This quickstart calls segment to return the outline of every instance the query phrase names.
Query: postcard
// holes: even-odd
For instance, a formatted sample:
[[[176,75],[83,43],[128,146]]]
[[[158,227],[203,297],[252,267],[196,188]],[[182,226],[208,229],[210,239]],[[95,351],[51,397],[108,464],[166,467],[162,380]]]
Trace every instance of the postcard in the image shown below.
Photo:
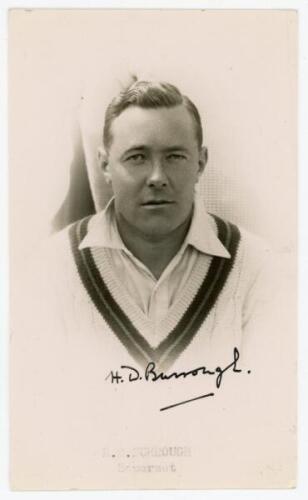
[[[89,490],[295,488],[297,473],[297,312],[297,11],[288,10],[163,10],[11,9],[9,16],[9,150],[10,186],[10,478],[12,490]]]

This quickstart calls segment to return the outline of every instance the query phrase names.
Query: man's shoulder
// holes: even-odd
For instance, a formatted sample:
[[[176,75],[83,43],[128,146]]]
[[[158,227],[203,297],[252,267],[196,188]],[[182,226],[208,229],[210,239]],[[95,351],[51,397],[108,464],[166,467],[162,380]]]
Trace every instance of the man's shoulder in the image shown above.
[[[241,244],[243,248],[247,255],[251,258],[259,256],[260,257],[273,256],[275,252],[271,244],[263,237],[247,229],[241,225],[237,225],[241,236]]]
[[[230,233],[236,235],[238,243],[231,257],[233,260],[232,268],[234,273],[238,275],[240,281],[249,287],[260,275],[272,275],[279,264],[280,257],[279,253],[275,251],[271,244],[263,237],[249,230],[241,224],[216,216],[212,216],[214,220],[222,223],[229,227]]]
[[[262,236],[249,230],[241,224],[230,220],[227,218],[216,215],[212,213],[206,213],[212,219],[212,225],[215,224],[217,236],[222,240],[227,238],[222,238],[219,233],[220,226],[225,228],[225,232],[231,234],[231,237],[237,237],[238,241],[237,254],[241,254],[245,253],[246,258],[252,259],[254,258],[259,259],[268,256],[274,255],[274,250],[269,242]],[[220,233],[224,234],[223,229]]]
[[[73,235],[77,233],[79,225],[89,217],[74,222],[59,231],[48,236],[37,245],[35,250],[31,255],[25,265],[25,273],[34,277],[36,275],[40,277],[40,279],[57,280],[62,276],[68,275],[75,272],[75,265],[73,255]]]
[[[256,284],[264,289],[263,295],[268,294],[273,290],[279,281],[279,276],[282,266],[283,256],[263,237],[246,229],[243,225],[238,225],[241,236],[241,241],[238,254],[238,267],[241,281],[247,285],[248,289],[256,288]]]
[[[80,227],[87,228],[89,224],[96,214],[88,216],[73,222],[64,228],[59,231],[54,233],[47,238],[42,242],[38,248],[38,252],[42,257],[51,258],[58,258],[63,257],[68,254],[71,255],[71,248],[74,243],[74,235],[80,235]]]
[[[36,251],[35,258],[39,261],[50,261],[59,259],[63,258],[67,255],[70,245],[70,233],[72,226],[76,225],[74,222],[68,226],[57,232],[49,236],[41,242]]]

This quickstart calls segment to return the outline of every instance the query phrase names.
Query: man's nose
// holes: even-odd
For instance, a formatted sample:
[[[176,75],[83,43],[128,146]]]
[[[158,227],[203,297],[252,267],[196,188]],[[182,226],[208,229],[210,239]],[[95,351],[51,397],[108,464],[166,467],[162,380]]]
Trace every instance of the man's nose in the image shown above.
[[[168,181],[162,161],[158,160],[152,162],[150,173],[149,173],[147,181],[148,186],[153,187],[163,187],[167,185]]]

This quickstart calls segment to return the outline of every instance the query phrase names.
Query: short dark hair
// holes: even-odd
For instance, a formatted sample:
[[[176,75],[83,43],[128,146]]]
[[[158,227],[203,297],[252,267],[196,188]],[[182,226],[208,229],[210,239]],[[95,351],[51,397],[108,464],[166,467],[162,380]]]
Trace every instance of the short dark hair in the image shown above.
[[[167,82],[157,82],[138,80],[134,76],[134,82],[127,87],[111,101],[106,110],[105,117],[103,135],[103,142],[105,150],[108,151],[111,145],[112,140],[111,127],[113,121],[126,109],[131,106],[137,106],[150,109],[163,107],[170,108],[183,104],[194,120],[195,126],[196,136],[198,147],[201,148],[203,141],[203,135],[201,119],[197,108],[189,98],[181,93],[177,87]]]

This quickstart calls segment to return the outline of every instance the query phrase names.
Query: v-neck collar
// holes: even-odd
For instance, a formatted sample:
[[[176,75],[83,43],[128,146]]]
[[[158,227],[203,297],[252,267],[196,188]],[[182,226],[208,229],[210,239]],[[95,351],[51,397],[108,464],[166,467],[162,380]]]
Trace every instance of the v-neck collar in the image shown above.
[[[226,281],[233,266],[240,238],[240,234],[237,227],[213,215],[218,231],[218,239],[227,250],[230,258],[214,256],[208,270],[202,279],[196,293],[164,340],[155,349],[148,343],[135,325],[131,317],[113,296],[107,283],[99,271],[89,247],[80,248],[80,243],[87,233],[89,217],[72,225],[70,229],[70,236],[71,246],[78,272],[84,287],[98,311],[135,361],[144,367],[153,360],[162,370],[170,367],[190,343],[213,307]]]

